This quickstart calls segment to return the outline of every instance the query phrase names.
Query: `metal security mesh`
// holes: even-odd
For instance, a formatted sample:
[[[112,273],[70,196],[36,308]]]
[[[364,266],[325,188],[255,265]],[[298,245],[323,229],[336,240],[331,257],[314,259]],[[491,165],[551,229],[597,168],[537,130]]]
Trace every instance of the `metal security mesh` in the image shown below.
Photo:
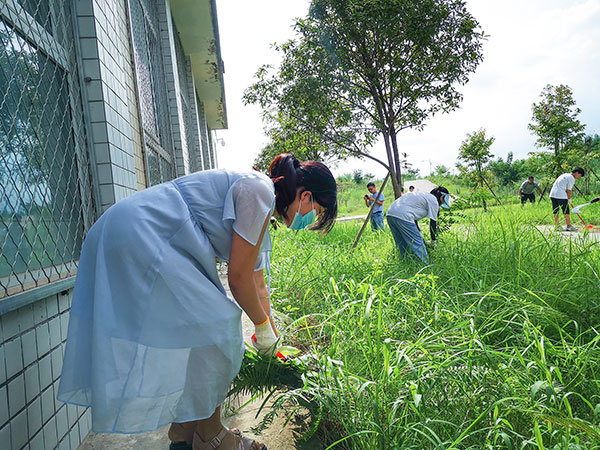
[[[77,71],[70,2],[55,1],[14,0],[0,3],[0,288],[0,298],[71,276],[75,274],[84,234],[94,219],[79,82]]]
[[[151,185],[157,184],[174,178],[175,174],[172,137],[169,119],[166,85],[160,43],[158,17],[155,0],[131,0],[129,4],[134,55],[144,137],[147,161],[148,178]]]

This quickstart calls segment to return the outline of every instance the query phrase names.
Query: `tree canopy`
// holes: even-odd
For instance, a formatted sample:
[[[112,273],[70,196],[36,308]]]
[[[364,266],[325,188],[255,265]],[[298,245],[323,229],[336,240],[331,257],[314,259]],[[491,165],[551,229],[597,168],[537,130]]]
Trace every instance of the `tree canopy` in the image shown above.
[[[283,57],[280,68],[264,66],[257,73],[257,81],[245,91],[245,102],[259,104],[262,108],[269,135],[278,137],[271,142],[279,149],[288,138],[318,148],[319,158],[357,156],[375,159],[390,171],[395,194],[400,195],[402,160],[397,141],[397,133],[406,128],[422,129],[429,117],[439,112],[449,112],[457,107],[462,99],[458,86],[465,84],[482,59],[482,43],[484,35],[475,19],[467,10],[463,0],[313,0],[307,17],[296,21],[297,38],[277,47]],[[381,138],[386,148],[387,162],[377,160],[368,153],[377,138]]]
[[[476,194],[482,199],[484,210],[487,209],[484,192],[483,188],[487,188],[494,197],[496,197],[491,186],[491,179],[489,165],[493,156],[489,150],[495,139],[494,137],[486,137],[486,130],[482,128],[472,133],[468,133],[467,136],[460,146],[457,167],[461,173],[465,175],[475,189]]]
[[[532,133],[537,136],[537,147],[551,149],[554,155],[553,166],[550,170],[556,174],[566,169],[567,152],[576,150],[582,144],[584,125],[580,123],[577,117],[581,111],[576,105],[571,88],[566,85],[555,86],[547,84],[540,95],[541,101],[532,105],[532,118],[528,127]]]

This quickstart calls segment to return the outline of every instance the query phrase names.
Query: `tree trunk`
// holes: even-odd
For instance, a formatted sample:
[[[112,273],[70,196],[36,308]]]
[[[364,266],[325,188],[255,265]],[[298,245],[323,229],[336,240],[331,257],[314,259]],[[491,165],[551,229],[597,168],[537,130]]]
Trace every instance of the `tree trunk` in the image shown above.
[[[485,198],[482,198],[482,201],[484,212],[487,212],[487,204]]]
[[[556,171],[555,176],[559,176],[561,173],[561,163],[559,155],[560,155],[560,142],[558,136],[557,138],[556,136],[554,145],[555,159],[555,164],[557,172]]]
[[[396,177],[397,183],[400,189],[399,188],[400,195],[396,195],[397,199],[401,194],[402,180],[402,176],[400,163],[400,159],[397,142],[397,134],[394,129],[390,134],[391,142],[393,150],[393,155],[395,159]]]
[[[389,171],[395,197],[396,198],[400,197],[401,193],[401,184],[398,183],[398,181],[395,162],[392,153],[392,148],[390,142],[390,136],[385,130],[382,134],[383,137],[389,164]]]

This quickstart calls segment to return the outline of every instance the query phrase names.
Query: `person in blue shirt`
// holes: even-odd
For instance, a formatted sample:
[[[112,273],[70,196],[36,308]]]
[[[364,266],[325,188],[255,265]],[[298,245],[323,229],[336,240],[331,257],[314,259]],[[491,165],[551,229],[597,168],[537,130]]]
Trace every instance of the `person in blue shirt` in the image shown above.
[[[371,226],[373,231],[381,230],[385,230],[384,223],[383,213],[384,209],[383,205],[384,203],[384,195],[382,191],[377,199],[378,192],[375,183],[371,182],[367,184],[367,188],[370,194],[364,196],[365,205],[370,208],[373,203],[375,203],[372,213],[371,218]]]
[[[152,431],[170,423],[171,450],[234,449],[265,450],[264,446],[221,424],[221,407],[241,366],[244,350],[241,321],[242,310],[255,324],[256,347],[261,353],[276,353],[277,341],[256,275],[270,255],[271,243],[268,227],[271,216],[279,217],[290,229],[331,230],[337,213],[337,189],[334,177],[325,165],[314,161],[300,162],[292,154],[281,154],[272,161],[267,175],[252,171],[242,172],[221,169],[198,172],[142,190],[110,207],[88,231],[80,257],[72,304],[58,399],[66,403],[92,407],[92,429],[97,432],[134,433]],[[233,299],[228,295],[220,280],[215,258],[228,262],[227,276]]]

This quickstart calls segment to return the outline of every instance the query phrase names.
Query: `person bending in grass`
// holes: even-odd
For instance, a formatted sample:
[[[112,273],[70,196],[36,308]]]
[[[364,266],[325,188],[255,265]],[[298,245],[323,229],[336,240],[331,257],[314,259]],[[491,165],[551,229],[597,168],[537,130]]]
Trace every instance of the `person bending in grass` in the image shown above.
[[[372,213],[371,218],[371,226],[373,231],[384,230],[383,210],[384,198],[383,192],[380,193],[378,198],[378,192],[375,183],[371,182],[367,184],[367,188],[370,194],[364,196],[365,205],[369,207],[375,202]]]
[[[221,419],[221,407],[241,366],[244,350],[241,316],[243,310],[255,325],[256,349],[269,355],[276,351],[277,338],[270,321],[270,307],[262,273],[272,246],[267,226],[273,214],[292,230],[304,229],[328,231],[334,226],[337,210],[337,187],[334,177],[325,165],[314,161],[300,162],[292,154],[281,154],[272,161],[268,176],[254,171],[210,170],[197,172],[145,189],[111,206],[89,230],[81,253],[75,285],[58,399],[67,403],[92,407],[92,430],[97,432],[130,433],[150,431],[169,424],[170,450],[265,450],[266,446],[223,426]],[[228,262],[228,280],[233,299],[228,295],[220,280],[215,257]]]
[[[413,254],[427,264],[428,257],[423,238],[416,223],[420,219],[427,217],[430,219],[430,233],[432,241],[435,242],[437,230],[437,220],[440,206],[446,209],[450,208],[449,201],[450,194],[446,188],[439,186],[428,193],[420,192],[414,192],[410,195],[403,195],[394,201],[387,212],[387,220],[397,247],[402,255]]]
[[[566,221],[566,227],[563,231],[577,231],[577,228],[571,224],[569,206],[571,199],[571,192],[576,179],[582,178],[585,174],[585,170],[579,167],[575,167],[571,173],[565,173],[559,176],[555,181],[551,189],[550,193],[555,223],[557,228],[560,228],[559,215],[559,209],[561,209]]]
[[[521,201],[521,205],[524,205],[528,200],[532,203],[535,203],[535,195],[534,190],[537,189],[541,197],[542,192],[538,184],[534,180],[534,176],[529,176],[528,179],[523,182],[519,189],[518,194]]]

